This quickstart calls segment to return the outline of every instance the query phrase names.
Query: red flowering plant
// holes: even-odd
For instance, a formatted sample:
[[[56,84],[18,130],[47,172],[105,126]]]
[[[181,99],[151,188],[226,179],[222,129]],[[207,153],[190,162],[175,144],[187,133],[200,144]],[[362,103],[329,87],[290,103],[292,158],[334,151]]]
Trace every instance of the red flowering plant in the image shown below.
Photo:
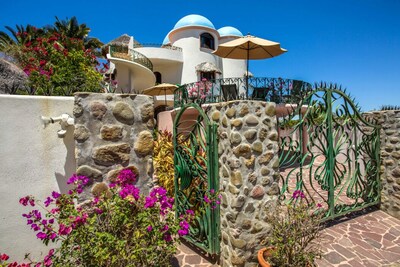
[[[24,71],[28,76],[29,85],[33,94],[46,95],[71,95],[75,92],[80,91],[86,91],[97,92],[101,91],[101,87],[102,75],[94,68],[98,64],[96,54],[90,49],[84,49],[83,40],[75,38],[70,38],[56,33],[50,35],[34,38],[23,44],[19,52],[15,56]]]
[[[65,194],[54,192],[41,203],[30,195],[20,199],[21,205],[36,207],[40,205],[41,209],[34,209],[22,216],[27,219],[27,223],[36,234],[37,238],[42,240],[45,245],[51,242],[57,242],[59,247],[49,251],[48,255],[40,262],[31,262],[29,266],[116,266],[170,266],[171,257],[175,254],[179,238],[189,233],[189,224],[193,218],[193,212],[188,210],[186,214],[176,219],[174,215],[174,199],[167,196],[167,192],[163,187],[153,188],[147,197],[140,194],[140,190],[134,185],[137,175],[128,168],[120,172],[116,180],[96,192],[94,198],[79,205],[75,204],[89,181],[89,177],[73,175],[67,183],[74,185],[74,189]]]

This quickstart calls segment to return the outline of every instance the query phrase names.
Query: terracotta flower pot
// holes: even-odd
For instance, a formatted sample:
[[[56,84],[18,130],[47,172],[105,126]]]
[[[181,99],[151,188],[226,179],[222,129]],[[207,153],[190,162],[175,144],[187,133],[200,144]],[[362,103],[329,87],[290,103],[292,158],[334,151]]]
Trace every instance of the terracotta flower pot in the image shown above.
[[[262,267],[271,267],[270,263],[266,260],[271,253],[274,248],[270,247],[266,247],[268,248],[263,248],[258,251],[258,256],[257,254],[259,265]]]

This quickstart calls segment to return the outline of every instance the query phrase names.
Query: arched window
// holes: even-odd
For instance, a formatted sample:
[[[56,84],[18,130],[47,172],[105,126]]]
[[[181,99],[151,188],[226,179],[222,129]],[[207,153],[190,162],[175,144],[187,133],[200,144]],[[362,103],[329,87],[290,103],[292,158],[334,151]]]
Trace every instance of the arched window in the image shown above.
[[[200,72],[200,80],[201,80],[205,79],[209,81],[211,80],[215,80],[215,72]]]
[[[207,33],[204,33],[200,35],[200,44],[202,48],[206,48],[214,50],[215,48],[214,42],[214,38],[211,34]]]
[[[162,82],[162,76],[160,72],[154,72],[154,74],[156,78],[156,84],[161,84]]]

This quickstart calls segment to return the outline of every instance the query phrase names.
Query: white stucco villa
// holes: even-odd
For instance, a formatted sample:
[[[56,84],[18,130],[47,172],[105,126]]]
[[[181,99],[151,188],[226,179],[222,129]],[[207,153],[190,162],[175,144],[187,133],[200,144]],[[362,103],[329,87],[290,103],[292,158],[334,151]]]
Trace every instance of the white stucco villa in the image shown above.
[[[217,30],[211,21],[202,16],[193,14],[184,17],[179,20],[165,38],[162,45],[143,44],[137,41],[132,37],[125,34],[112,41],[106,45],[108,52],[107,57],[110,62],[110,76],[118,82],[118,91],[140,93],[145,89],[160,83],[184,84],[198,81],[204,78],[209,79],[240,77],[244,77],[246,70],[246,64],[245,60],[238,60],[221,58],[211,53],[218,47],[218,45],[243,36],[239,30],[230,26],[226,26]],[[159,97],[158,100],[164,99],[163,97]],[[157,106],[159,101],[156,101]]]

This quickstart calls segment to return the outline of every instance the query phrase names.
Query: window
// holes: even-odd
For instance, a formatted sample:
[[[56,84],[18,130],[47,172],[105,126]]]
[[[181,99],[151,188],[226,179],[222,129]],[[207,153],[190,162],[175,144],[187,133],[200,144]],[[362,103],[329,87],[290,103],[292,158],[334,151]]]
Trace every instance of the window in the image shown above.
[[[211,80],[215,80],[215,72],[200,72],[200,80],[204,79]]]
[[[207,33],[204,33],[200,35],[200,44],[202,48],[206,48],[214,50],[215,49],[214,42],[214,38],[211,34]]]
[[[154,74],[156,78],[156,84],[161,84],[162,82],[162,76],[160,72],[154,72]]]

